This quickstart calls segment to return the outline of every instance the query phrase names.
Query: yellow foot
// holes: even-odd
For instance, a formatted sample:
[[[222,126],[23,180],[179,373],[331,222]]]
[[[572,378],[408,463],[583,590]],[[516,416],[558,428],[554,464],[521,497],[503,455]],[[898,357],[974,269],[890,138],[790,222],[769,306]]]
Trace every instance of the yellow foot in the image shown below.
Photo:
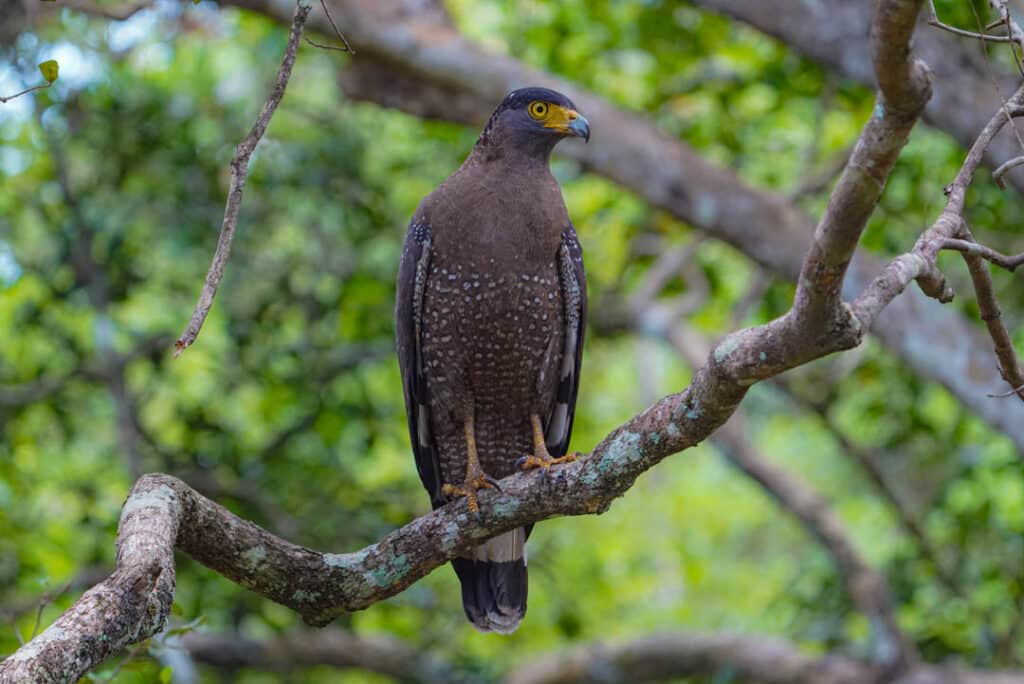
[[[527,455],[517,460],[516,465],[520,470],[527,471],[536,468],[543,468],[545,472],[554,465],[572,462],[578,459],[582,454],[578,452],[573,452],[561,457],[554,458],[550,455],[545,447],[540,447],[532,454]]]
[[[497,481],[485,473],[480,469],[476,476],[471,479],[467,479],[462,486],[457,486],[445,483],[442,487],[442,493],[447,496],[452,498],[461,497],[466,497],[469,509],[473,514],[479,514],[479,506],[477,498],[477,491],[481,489],[494,489],[502,491]]]

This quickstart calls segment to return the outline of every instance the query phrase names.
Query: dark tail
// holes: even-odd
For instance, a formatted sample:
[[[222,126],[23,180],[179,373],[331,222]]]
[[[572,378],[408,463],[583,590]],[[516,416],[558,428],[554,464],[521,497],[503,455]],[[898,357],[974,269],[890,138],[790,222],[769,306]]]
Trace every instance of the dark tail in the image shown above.
[[[508,634],[516,630],[525,615],[527,604],[527,559],[525,553],[525,541],[527,534],[523,528],[518,528],[488,541],[472,550],[472,557],[453,558],[452,563],[461,583],[464,610],[470,622],[480,631]]]

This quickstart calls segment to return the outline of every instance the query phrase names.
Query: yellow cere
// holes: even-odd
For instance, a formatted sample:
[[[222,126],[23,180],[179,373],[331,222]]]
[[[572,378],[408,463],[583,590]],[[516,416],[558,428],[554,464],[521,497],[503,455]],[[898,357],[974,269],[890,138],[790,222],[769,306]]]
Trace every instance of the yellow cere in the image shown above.
[[[569,125],[580,116],[575,110],[539,100],[535,100],[530,103],[528,107],[528,111],[531,117],[543,123],[545,128],[550,128],[562,131],[568,130]]]

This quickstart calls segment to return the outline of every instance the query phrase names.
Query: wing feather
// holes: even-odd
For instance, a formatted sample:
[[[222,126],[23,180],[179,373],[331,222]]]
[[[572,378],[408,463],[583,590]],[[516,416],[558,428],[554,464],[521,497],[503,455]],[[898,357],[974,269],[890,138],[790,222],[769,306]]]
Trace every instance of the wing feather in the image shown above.
[[[432,237],[429,225],[425,222],[414,218],[407,233],[399,269],[396,297],[396,340],[404,393],[410,438],[420,479],[430,496],[433,507],[437,508],[446,502],[440,491],[441,485],[440,470],[435,440],[432,431],[428,398],[429,390],[422,359],[421,334],[424,295],[429,268]]]
[[[563,232],[558,257],[560,286],[565,308],[562,363],[560,368],[554,405],[545,427],[546,446],[553,456],[561,456],[567,453],[573,425],[580,375],[587,309],[586,282],[581,247],[575,230],[571,225]]]

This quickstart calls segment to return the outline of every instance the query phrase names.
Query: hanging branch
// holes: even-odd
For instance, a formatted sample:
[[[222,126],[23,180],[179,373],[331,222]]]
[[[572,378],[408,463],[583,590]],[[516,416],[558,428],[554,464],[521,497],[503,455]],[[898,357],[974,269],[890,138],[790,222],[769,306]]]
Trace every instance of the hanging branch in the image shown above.
[[[241,205],[243,190],[248,176],[250,159],[267,128],[271,119],[283,97],[296,59],[296,54],[306,21],[312,8],[308,0],[297,0],[285,54],[270,94],[254,124],[247,135],[238,145],[230,165],[231,178],[223,221],[215,253],[198,301],[188,324],[175,344],[174,357],[178,356],[195,341],[211,308],[229,256]]]

